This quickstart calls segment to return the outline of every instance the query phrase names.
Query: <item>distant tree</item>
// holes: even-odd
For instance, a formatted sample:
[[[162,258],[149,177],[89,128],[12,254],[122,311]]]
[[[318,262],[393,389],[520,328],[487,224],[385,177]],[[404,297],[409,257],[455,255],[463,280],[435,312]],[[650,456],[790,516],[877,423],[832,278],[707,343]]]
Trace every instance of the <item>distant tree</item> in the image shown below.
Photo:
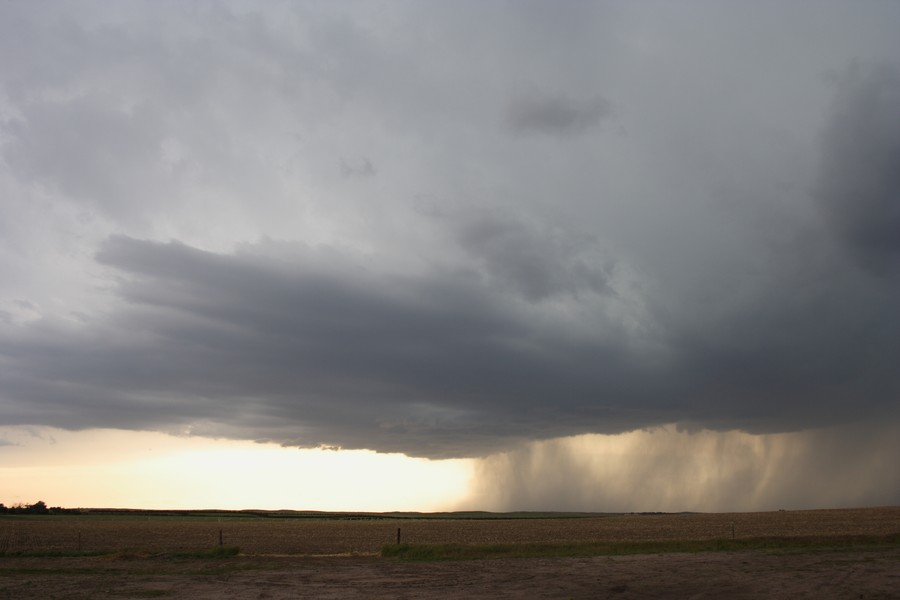
[[[3,514],[8,512],[10,510],[2,503],[0,503],[0,514]]]
[[[11,514],[49,514],[50,511],[45,502],[41,501],[36,502],[36,503],[29,505],[18,503],[8,508],[4,507],[3,513],[4,512]]]

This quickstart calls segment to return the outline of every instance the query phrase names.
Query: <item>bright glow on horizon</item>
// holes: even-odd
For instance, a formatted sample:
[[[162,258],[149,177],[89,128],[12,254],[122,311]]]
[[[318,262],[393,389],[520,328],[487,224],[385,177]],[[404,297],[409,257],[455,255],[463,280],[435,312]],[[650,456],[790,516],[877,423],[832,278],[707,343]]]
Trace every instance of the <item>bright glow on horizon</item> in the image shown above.
[[[900,435],[891,423],[881,426],[855,426],[777,434],[752,434],[737,431],[681,430],[674,426],[610,435],[585,435],[526,443],[508,451],[481,458],[436,461],[362,450],[309,450],[249,442],[120,430],[92,430],[77,432],[46,428],[0,427],[0,502],[29,504],[41,500],[52,506],[163,509],[276,509],[383,512],[388,511],[516,510],[621,511],[643,510],[720,512],[897,504],[900,492],[900,475],[892,459],[900,453]]]
[[[166,509],[280,509],[350,511],[431,511],[450,510],[468,493],[473,469],[469,460],[432,461],[398,454],[383,454],[362,450],[323,450],[288,448],[270,444],[106,429],[75,432],[47,428],[1,427],[0,439],[8,442],[0,448],[0,502],[10,505],[44,500],[49,506]]]

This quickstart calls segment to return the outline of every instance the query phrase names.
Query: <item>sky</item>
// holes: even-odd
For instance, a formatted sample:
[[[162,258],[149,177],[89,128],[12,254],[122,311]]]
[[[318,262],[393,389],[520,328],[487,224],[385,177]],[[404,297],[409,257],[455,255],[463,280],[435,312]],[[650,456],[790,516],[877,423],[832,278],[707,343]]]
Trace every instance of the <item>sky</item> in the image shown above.
[[[754,510],[900,504],[900,319],[900,2],[542,1],[46,1],[0,2],[0,501],[72,506],[271,508],[354,510]]]

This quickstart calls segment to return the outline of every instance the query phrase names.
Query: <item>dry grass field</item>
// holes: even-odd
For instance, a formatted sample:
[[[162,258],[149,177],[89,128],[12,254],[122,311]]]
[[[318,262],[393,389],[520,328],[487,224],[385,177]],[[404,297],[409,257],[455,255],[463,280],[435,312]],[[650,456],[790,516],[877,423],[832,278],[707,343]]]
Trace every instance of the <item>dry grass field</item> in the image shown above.
[[[698,540],[737,538],[878,535],[900,533],[900,507],[884,508],[703,514],[621,515],[574,518],[492,519],[302,519],[281,518],[128,516],[16,516],[0,518],[0,553],[68,553],[131,549],[160,552],[212,548],[222,543],[227,546],[238,546],[243,554],[327,555],[378,553],[383,545],[395,542],[398,527],[404,544],[448,544],[562,543],[608,541]]]
[[[395,543],[398,527],[406,544],[503,544],[609,542],[774,538],[810,538],[900,534],[900,507],[886,508],[722,514],[620,515],[577,518],[493,519],[382,519],[362,520],[225,517],[105,516],[11,516],[0,518],[0,600],[119,598],[523,598],[757,598],[900,598],[900,548],[896,541],[856,547],[650,554],[623,556],[582,556],[409,563],[377,556],[383,545]],[[223,545],[240,547],[240,555],[220,558],[178,553],[219,547],[220,533]]]

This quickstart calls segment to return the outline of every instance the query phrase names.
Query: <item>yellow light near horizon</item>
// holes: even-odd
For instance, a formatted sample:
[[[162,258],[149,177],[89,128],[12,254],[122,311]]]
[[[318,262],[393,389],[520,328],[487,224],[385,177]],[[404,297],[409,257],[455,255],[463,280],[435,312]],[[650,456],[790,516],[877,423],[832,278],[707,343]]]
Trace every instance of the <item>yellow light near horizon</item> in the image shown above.
[[[429,461],[398,454],[383,454],[362,450],[323,450],[288,448],[270,444],[105,429],[74,432],[45,428],[5,428],[0,428],[0,438],[9,442],[0,447],[0,502],[11,504],[44,501],[48,504],[72,507],[278,509],[353,511],[379,511],[402,510],[435,511],[453,508],[468,491],[473,470],[470,460]]]
[[[73,432],[43,428],[0,427],[0,501],[6,504],[44,502],[51,506],[186,509],[278,509],[356,511],[525,510],[622,511],[696,511],[711,512],[888,505],[897,505],[900,475],[893,458],[900,455],[900,432],[892,421],[877,425],[864,424],[780,434],[753,434],[737,431],[683,430],[674,425],[613,435],[588,434],[521,444],[505,452],[469,460],[432,461],[365,451],[300,450],[269,444],[114,430]]]

